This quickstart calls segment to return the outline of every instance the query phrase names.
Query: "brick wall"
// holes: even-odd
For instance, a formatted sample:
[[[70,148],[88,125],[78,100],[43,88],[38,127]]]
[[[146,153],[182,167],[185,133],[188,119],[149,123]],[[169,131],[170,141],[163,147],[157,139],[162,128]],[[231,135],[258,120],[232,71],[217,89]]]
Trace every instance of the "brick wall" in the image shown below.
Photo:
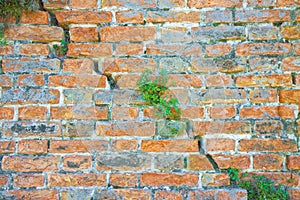
[[[5,29],[5,36],[11,45],[0,47],[2,72],[0,76],[1,96],[0,100],[1,138],[0,143],[1,165],[0,183],[2,196],[8,199],[61,199],[65,200],[100,199],[200,199],[204,198],[223,199],[247,199],[245,190],[229,188],[229,176],[223,171],[230,167],[253,173],[263,174],[275,181],[289,186],[291,199],[300,199],[299,181],[300,159],[298,137],[300,133],[299,109],[300,103],[300,23],[299,1],[288,0],[103,0],[44,0],[40,11],[23,13],[18,21],[8,25]],[[175,84],[170,86],[169,94],[178,98],[182,112],[179,135],[172,138],[164,138],[160,135],[168,130],[169,122],[156,119],[152,108],[146,105],[136,87],[136,82],[147,67],[156,72],[165,67]],[[60,55],[53,47],[65,38],[69,39],[67,55]]]

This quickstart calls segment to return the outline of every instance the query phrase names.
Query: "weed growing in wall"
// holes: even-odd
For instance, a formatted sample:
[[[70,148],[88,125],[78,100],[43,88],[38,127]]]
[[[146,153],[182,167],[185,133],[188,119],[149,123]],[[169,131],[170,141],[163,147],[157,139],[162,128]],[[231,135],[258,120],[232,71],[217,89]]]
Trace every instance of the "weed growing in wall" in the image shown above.
[[[37,0],[0,0],[0,17],[4,19],[6,19],[12,17],[19,17],[21,12],[24,11],[32,10],[36,9],[37,5],[38,5]]]

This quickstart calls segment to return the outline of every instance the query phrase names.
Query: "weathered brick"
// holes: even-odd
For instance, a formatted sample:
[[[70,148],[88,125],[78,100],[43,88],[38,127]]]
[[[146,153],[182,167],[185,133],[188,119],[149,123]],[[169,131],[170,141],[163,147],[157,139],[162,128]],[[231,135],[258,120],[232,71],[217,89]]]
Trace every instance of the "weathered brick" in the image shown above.
[[[235,83],[237,87],[264,87],[266,86],[277,87],[292,86],[292,76],[289,74],[271,74],[269,75],[257,75],[241,76],[237,76],[235,79]]]
[[[198,141],[194,140],[161,140],[157,141],[147,140],[143,140],[141,146],[141,150],[144,152],[198,152]]]
[[[106,88],[108,85],[106,76],[98,75],[91,75],[65,76],[55,75],[49,77],[49,86],[59,86],[71,88],[84,88],[88,87],[97,88]]]
[[[277,120],[264,120],[262,121],[255,121],[254,128],[255,134],[263,136],[274,136],[281,135],[283,132],[283,126],[281,121]]]
[[[81,89],[65,89],[63,92],[64,99],[64,103],[69,104],[77,104],[75,105],[84,104],[89,104],[92,100],[92,92],[91,90]]]
[[[235,21],[238,22],[254,22],[252,21],[259,22],[270,22],[272,23],[277,22],[281,22],[290,21],[291,17],[290,15],[290,11],[286,10],[240,10],[235,12]]]
[[[59,160],[60,158],[56,156],[38,157],[32,157],[12,156],[4,156],[2,160],[2,170],[6,171],[21,172],[53,172],[58,170]]]
[[[0,140],[0,154],[14,153],[15,151],[15,141],[11,140],[12,141],[8,141]]]
[[[300,162],[299,155],[291,155],[287,156],[287,168],[290,170],[299,170],[300,168]]]
[[[296,189],[289,189],[288,192],[291,199],[300,199],[300,190]]]
[[[228,155],[218,154],[216,155],[212,155],[213,160],[215,161],[220,169],[236,168],[242,170],[249,169],[250,167],[250,156],[246,155]]]
[[[214,170],[213,166],[205,155],[189,155],[188,160],[188,162],[187,169],[192,170],[201,170],[205,171],[210,170]]]
[[[205,111],[203,107],[193,106],[185,106],[187,107],[182,107],[181,109],[182,111],[181,118],[193,119],[204,118]]]
[[[187,28],[183,27],[162,27],[161,29],[160,27],[161,39],[164,43],[180,43],[189,41],[190,36],[188,35]]]
[[[235,140],[231,139],[216,138],[212,139],[207,139],[206,144],[206,149],[208,152],[221,151],[234,151],[235,147]]]
[[[109,22],[113,21],[112,20],[112,14],[111,12],[103,11],[98,12],[86,11],[74,11],[62,10],[64,11],[60,11],[56,12],[56,18],[60,26],[67,27],[71,24],[99,24]]]
[[[232,48],[230,44],[216,44],[212,45],[206,45],[206,55],[211,57],[218,56],[224,56],[229,54],[232,50]]]
[[[183,200],[184,198],[184,194],[183,192],[171,191],[166,191],[160,190],[162,191],[156,191],[154,195],[154,198],[157,200]]]
[[[289,40],[293,40],[300,39],[300,26],[282,26],[281,29],[280,33],[282,37]]]
[[[300,74],[296,74],[298,75],[294,75],[295,86],[296,85],[300,85]]]
[[[51,200],[59,200],[59,192],[56,190],[10,190],[6,193],[12,195],[14,199],[34,199]]]
[[[200,136],[214,134],[221,134],[219,133],[227,134],[247,134],[251,133],[251,125],[249,122],[245,121],[231,121],[233,122],[227,121],[198,121],[200,122],[195,121],[193,124],[193,135],[196,136]]]
[[[7,137],[12,137],[12,136],[21,138],[28,137],[42,138],[47,137],[60,137],[62,136],[61,127],[61,123],[57,122],[22,122],[18,121],[20,122],[7,122],[3,123],[2,128],[2,136]]]
[[[236,46],[236,55],[239,56],[261,55],[282,55],[287,54],[289,53],[291,49],[291,45],[290,44],[282,43],[269,44],[265,43],[257,43],[255,44],[240,44]]]
[[[141,174],[141,186],[178,186],[176,187],[185,186],[196,186],[198,183],[198,178],[199,180],[198,174],[188,173],[183,174],[167,173],[152,173],[148,172],[150,173],[145,173]]]
[[[135,172],[143,170],[147,170],[151,169],[151,156],[147,155],[148,154],[129,153],[123,154],[125,153],[121,154],[102,154],[96,157],[96,168],[97,170],[124,171],[131,171]]]
[[[107,151],[108,146],[108,142],[103,140],[51,140],[50,143],[49,153],[91,153]]]
[[[146,21],[149,22],[155,23],[174,22],[182,22],[195,23],[200,22],[200,12],[192,11],[188,12],[170,11],[149,11],[147,14],[147,16]]]
[[[6,45],[1,45],[0,48],[0,55],[13,55],[14,53],[14,46],[13,44],[10,44]]]
[[[100,190],[96,191],[93,197],[96,199],[114,199],[118,198],[126,200],[133,199],[151,200],[152,199],[152,195],[150,190],[144,189],[116,189],[112,190]]]
[[[0,120],[12,120],[14,117],[14,108],[10,107],[0,107]]]
[[[46,44],[21,44],[20,47],[20,52],[22,55],[29,56],[33,56],[37,55],[44,56],[48,56],[50,53],[50,49],[48,45]]]
[[[278,68],[278,60],[277,58],[259,57],[252,57],[250,58],[249,59],[249,65],[250,71],[255,72],[263,72],[276,71]]]
[[[13,82],[12,77],[5,75],[0,75],[0,87],[7,88],[11,87],[13,86]]]
[[[291,139],[243,139],[239,141],[239,146],[238,150],[242,152],[294,152],[298,151],[296,141],[295,141]]]
[[[61,9],[66,7],[68,3],[68,1],[66,0],[43,0],[44,5],[45,9]]]
[[[230,0],[226,1],[214,0],[189,0],[188,2],[188,6],[191,7],[199,8],[214,7],[228,7],[226,8],[235,7],[242,7],[242,0]]]
[[[159,67],[161,70],[164,69],[168,72],[171,73],[183,73],[187,71],[190,64],[183,59],[178,57],[166,57],[168,58],[164,58],[160,59],[159,66]]]
[[[209,114],[210,118],[215,119],[224,119],[231,118],[235,117],[236,113],[236,108],[233,106],[217,106],[213,107],[210,107],[209,110]]]
[[[157,6],[161,9],[165,9],[176,8],[181,7],[179,8],[185,7],[185,0],[159,0],[158,3],[159,6]]]
[[[83,0],[70,0],[70,8],[73,9],[96,9],[98,8],[97,4],[97,0],[91,0],[87,1]]]
[[[263,154],[259,155],[254,155],[253,160],[253,165],[254,169],[259,170],[282,170],[283,164],[283,157],[277,154]]]
[[[75,155],[77,156],[64,156],[62,162],[62,169],[65,171],[70,171],[74,172],[87,170],[91,167],[92,163],[92,157],[90,156],[79,156]]]
[[[245,35],[244,27],[240,26],[219,26],[215,27],[211,26],[206,26],[208,27],[193,27],[191,30],[191,36],[193,41],[198,41],[217,40],[242,40],[244,39]]]
[[[45,26],[9,26],[9,27],[5,29],[5,33],[4,34],[6,39],[13,40],[30,40],[36,42],[48,42],[61,41],[64,37],[64,33],[62,28],[60,27],[53,26],[49,27]]]
[[[278,29],[277,27],[268,25],[263,25],[265,26],[249,26],[248,29],[248,36],[250,40],[275,40],[277,39]]]
[[[111,58],[106,58],[103,63],[98,63],[102,66],[100,66],[102,73],[106,74],[110,74],[116,72],[143,72],[147,69],[154,71],[156,66],[156,63],[154,59],[146,58],[117,58],[119,59]]]
[[[112,55],[112,45],[110,44],[100,43],[98,44],[68,44],[68,51],[67,56],[70,57],[76,57],[80,56],[87,57],[97,57],[108,56]]]
[[[190,200],[208,199],[227,200],[231,199],[238,200],[247,199],[247,192],[246,190],[236,189],[231,188],[229,189],[207,189],[190,191],[189,194],[189,196]]]
[[[64,131],[64,135],[65,137],[76,138],[85,137],[89,137],[89,138],[93,136],[95,131],[94,129],[95,125],[95,122],[93,121],[81,120],[83,121],[71,121],[67,122],[64,124],[65,128]]]
[[[20,174],[18,175],[14,175],[14,187],[21,188],[28,188],[39,187],[43,187],[44,185],[44,176],[41,174]]]
[[[296,72],[300,70],[300,58],[298,57],[287,57],[289,58],[284,58],[282,61],[282,67],[283,71],[294,71]]]
[[[82,187],[101,186],[105,186],[106,184],[106,174],[48,174],[47,177],[48,187],[57,187],[55,186],[64,187]]]
[[[91,74],[93,73],[94,65],[92,60],[88,59],[64,59],[63,64],[63,71],[68,73],[75,74]]]
[[[109,181],[110,185],[114,186],[115,187],[137,187],[138,185],[138,176],[139,175],[130,173],[127,173],[123,174],[110,174],[110,178]]]
[[[296,90],[280,90],[279,93],[279,102],[281,103],[285,103],[298,104],[300,107],[300,90],[294,89]]]
[[[156,28],[153,26],[138,27],[128,26],[119,26],[115,27],[105,27],[100,29],[100,35],[101,41],[106,42],[116,42],[123,41],[138,42],[155,40]]]
[[[228,10],[214,10],[212,11],[208,11],[204,13],[205,17],[205,22],[218,23],[228,23],[233,22],[233,19],[232,12]]]
[[[18,110],[18,118],[22,120],[29,120],[33,119],[40,120],[46,120],[47,108],[43,106],[28,106],[26,107],[19,107]]]
[[[165,155],[161,154],[158,154],[154,156],[153,161],[153,169],[162,171],[166,172],[169,171],[173,171],[180,170],[184,169],[184,158],[182,155],[166,154]]]
[[[97,42],[98,40],[98,31],[97,27],[71,27],[70,30],[70,40],[74,42]]]
[[[270,119],[277,118],[296,118],[296,114],[295,111],[298,110],[294,108],[296,107],[288,106],[262,106],[258,107],[244,107],[240,109],[240,118],[243,119],[261,119],[272,118]]]
[[[228,87],[232,86],[233,81],[232,80],[231,76],[229,75],[218,74],[214,75],[211,75],[205,76],[206,82],[206,86],[209,87]]]
[[[124,1],[122,0],[103,0],[102,3],[102,7],[113,7],[111,6],[123,7],[135,9],[140,8],[138,9],[145,8],[155,8],[156,6],[156,1],[152,0],[147,1],[141,0]]]
[[[192,57],[191,62],[191,71],[195,73],[210,73],[214,72],[233,73],[241,72],[245,71],[246,67],[246,60],[244,59],[234,59],[236,60],[229,59],[222,59],[218,60],[210,58],[202,58]]]
[[[111,146],[112,151],[136,151],[138,148],[138,141],[136,140],[113,140]]]
[[[35,72],[42,72],[46,73],[57,72],[60,70],[60,61],[57,59],[53,59],[33,58],[4,58],[2,61],[2,69],[4,73],[19,72],[25,73],[26,72],[30,73]]]
[[[105,107],[101,107],[93,106],[93,107],[82,105],[78,105],[76,106],[71,106],[55,107],[51,107],[50,110],[50,118],[53,119],[81,119],[100,120],[107,120],[108,118],[108,109]]]
[[[116,47],[116,54],[119,55],[136,55],[143,54],[143,45],[141,44],[118,44]]]
[[[95,95],[96,100],[96,104],[110,104],[112,101],[112,95],[113,97],[113,103],[116,105],[144,105],[145,103],[145,101],[143,100],[140,92],[133,90],[115,90],[113,94],[108,94],[104,92],[98,92],[96,96]],[[105,97],[107,98],[103,98],[103,95],[107,96]],[[102,98],[102,100],[98,99],[101,98]]]
[[[22,140],[18,142],[18,153],[21,154],[46,154],[48,151],[48,141],[46,140]]]
[[[120,11],[116,12],[116,19],[118,23],[128,23],[139,24],[144,23],[144,20],[143,13],[139,11],[133,10],[128,10],[124,11]]]
[[[20,23],[23,24],[37,24],[41,25],[44,24],[48,24],[49,22],[49,16],[48,12],[42,11],[34,11],[36,12],[31,11],[27,12],[22,12],[20,16]]]
[[[222,173],[220,174],[203,174],[202,179],[201,177],[202,184],[203,186],[208,187],[214,187],[227,186],[231,183],[230,182],[228,174]]]
[[[139,113],[139,112],[138,108],[130,107],[116,107],[112,109],[112,119],[115,120],[121,120],[121,119],[125,120],[132,119],[136,119],[138,117]]]
[[[265,103],[278,102],[277,91],[276,89],[254,89],[256,90],[252,90],[249,92],[250,102],[255,103]]]
[[[247,7],[274,7],[275,5],[275,0],[263,0],[265,1],[257,0],[247,0]]]
[[[211,198],[209,199],[214,199],[215,197],[216,190],[212,190],[202,189],[204,190],[199,190],[189,191],[189,194],[188,192],[190,200],[197,200],[202,198],[203,199],[207,198],[207,199]]]
[[[298,7],[300,4],[300,2],[299,1],[291,0],[277,0],[276,5],[278,7]]]
[[[245,190],[234,189],[230,189],[228,190],[223,191],[225,190],[223,190],[217,191],[216,195],[216,199],[220,200],[227,199],[236,199],[238,200],[247,199],[247,191]]]
[[[146,45],[146,54],[153,55],[177,55],[194,56],[198,56],[202,55],[202,48],[199,44],[195,43],[191,43],[182,45],[178,44],[163,44],[159,45],[153,44]]]
[[[1,174],[0,177],[0,186],[4,188],[5,187],[6,187],[9,181],[8,179],[10,178],[6,175]]]

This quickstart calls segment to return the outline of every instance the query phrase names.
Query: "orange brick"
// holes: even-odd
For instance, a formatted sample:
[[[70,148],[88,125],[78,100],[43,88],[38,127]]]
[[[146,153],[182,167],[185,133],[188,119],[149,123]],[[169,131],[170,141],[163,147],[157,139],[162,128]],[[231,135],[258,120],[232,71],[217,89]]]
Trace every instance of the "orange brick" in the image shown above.
[[[55,75],[49,77],[49,86],[61,86],[71,88],[89,87],[96,88],[106,88],[107,86],[107,77],[105,76],[99,75],[95,75],[69,76],[65,76]]]
[[[12,156],[4,156],[2,160],[2,170],[6,171],[25,172],[51,172],[58,171],[58,169],[59,161],[60,157],[53,156],[41,157],[32,157]]]
[[[137,174],[127,173],[125,174],[110,174],[110,178],[109,181],[110,185],[114,186],[115,187],[137,187],[138,183],[138,176]]]
[[[91,153],[98,152],[107,151],[108,145],[108,141],[98,140],[52,140],[50,141],[50,145],[49,152],[52,153]]]
[[[99,123],[96,125],[97,135],[100,136],[112,136],[116,137],[117,136],[154,136],[155,134],[155,124],[151,122],[116,122],[112,123]]]
[[[97,0],[91,0],[87,1],[83,0],[70,0],[70,8],[73,9],[94,9],[98,8],[97,4]]]
[[[210,118],[215,119],[224,119],[231,118],[235,117],[236,113],[236,108],[233,106],[220,106],[216,107],[210,107]]]
[[[277,90],[275,89],[254,89],[256,90],[252,90],[249,92],[250,100],[253,103],[265,103],[278,102]]]
[[[11,87],[13,86],[13,82],[11,77],[6,75],[0,75],[0,87],[6,88],[7,87]]]
[[[106,174],[49,174],[47,175],[48,187],[57,187],[55,186],[64,187],[84,187],[101,186],[105,186],[106,184]]]
[[[300,74],[296,75],[294,75],[295,85],[300,85]]]
[[[181,118],[193,119],[204,118],[205,111],[203,107],[193,106],[188,106],[186,107],[180,108],[182,111]]]
[[[298,151],[297,148],[297,142],[291,139],[253,139],[249,140],[247,139],[243,139],[239,141],[239,146],[238,150],[242,152],[294,152]]]
[[[183,174],[167,173],[152,173],[148,172],[150,173],[145,173],[141,174],[141,186],[178,186],[196,186],[198,183],[198,178],[199,180],[198,174],[187,173]]]
[[[48,56],[50,53],[50,49],[48,45],[46,44],[21,44],[20,47],[20,53],[23,55],[28,56],[37,55],[44,56]]]
[[[243,76],[239,76],[235,78],[235,83],[237,87],[261,87],[268,86],[275,87],[288,86],[292,86],[292,76],[289,74],[273,74],[269,75],[257,75]]]
[[[0,46],[0,55],[13,55],[14,53],[14,45],[10,44],[6,45],[4,45]]]
[[[276,5],[278,7],[298,7],[300,4],[300,2],[293,0],[277,0]]]
[[[0,177],[0,186],[3,187],[7,186],[8,180],[8,176],[4,175],[1,174]]]
[[[232,48],[230,44],[216,44],[214,45],[206,45],[206,55],[209,56],[213,57],[214,56],[224,56],[229,54],[232,50]]]
[[[205,77],[206,81],[206,86],[209,87],[228,87],[232,86],[233,81],[232,80],[231,76],[227,75],[219,74],[215,75],[209,75]]]
[[[9,40],[31,40],[35,42],[49,42],[60,41],[63,39],[64,35],[63,29],[61,27],[51,26],[52,27],[44,26],[9,26],[9,27],[5,29],[5,38]]]
[[[225,7],[229,8],[234,6],[235,7],[242,7],[242,0],[230,0],[226,1],[214,0],[189,0],[188,2],[188,6],[191,7],[199,8],[214,7]]]
[[[236,55],[239,56],[261,55],[282,55],[290,53],[291,48],[291,44],[281,43],[269,44],[265,43],[261,43],[259,44],[240,44],[236,46]]]
[[[198,152],[198,141],[196,140],[159,140],[155,141],[149,140],[143,140],[141,146],[141,150],[144,152]]]
[[[294,189],[289,189],[288,192],[290,196],[291,199],[300,199],[300,190]]]
[[[163,191],[156,191],[154,195],[154,198],[157,200],[182,200],[184,199],[184,195],[182,191],[181,193],[179,192]]]
[[[284,58],[282,61],[282,67],[283,71],[294,71],[296,72],[300,70],[299,59],[298,57],[287,57],[289,58]]]
[[[29,199],[36,198],[34,199],[52,200],[59,200],[59,192],[56,190],[32,190],[28,191],[24,190],[9,190],[7,193],[14,196],[15,199]],[[49,0],[51,1],[53,0]]]
[[[282,103],[287,103],[298,104],[300,107],[300,90],[280,90],[279,93],[279,101]]]
[[[119,120],[124,119],[122,120],[132,119],[136,119],[138,117],[139,113],[139,112],[138,108],[128,107],[117,107],[112,109],[112,119],[115,120]]]
[[[193,23],[200,22],[200,12],[191,11],[189,12],[170,11],[151,11],[147,13],[147,16],[146,21],[149,22],[156,23],[175,22],[186,22],[190,23],[195,22]]]
[[[70,40],[74,42],[97,42],[98,40],[98,31],[97,27],[74,27],[70,28]]]
[[[30,106],[26,107],[19,107],[18,110],[18,118],[22,120],[28,120],[33,119],[42,120],[46,120],[47,109],[46,107],[38,106]]]
[[[290,11],[286,10],[240,10],[235,12],[235,21],[238,22],[254,22],[252,21],[259,22],[281,22],[290,21],[291,17],[290,15]]]
[[[214,170],[213,166],[212,165],[208,159],[205,155],[189,155],[188,160],[188,162],[187,169],[192,170],[204,170],[202,171],[210,170]]]
[[[195,56],[199,56],[203,54],[202,48],[199,44],[195,43],[191,43],[193,44],[162,44],[158,45],[154,44],[150,44],[146,45],[146,54],[153,55],[176,55]]]
[[[113,142],[112,140],[111,149],[114,151],[136,151],[138,147],[138,141],[136,140],[114,140]]]
[[[255,72],[265,72],[274,70],[278,69],[278,58],[260,57],[253,57],[249,58],[249,63],[250,71]]]
[[[126,11],[120,11],[116,12],[116,17],[117,23],[128,23],[139,24],[144,23],[144,20],[143,13],[135,10],[128,10]]]
[[[141,44],[117,44],[116,49],[116,54],[119,55],[134,55],[143,54],[143,45]]]
[[[92,60],[88,59],[64,59],[63,66],[63,71],[68,73],[75,74],[91,74],[93,73],[94,65]]]
[[[215,139],[207,139],[206,144],[206,149],[208,152],[219,151],[234,151],[235,147],[235,140],[231,139],[213,138]]]
[[[300,159],[299,155],[289,155],[291,156],[287,156],[287,168],[290,170],[299,170],[300,168]]]
[[[0,154],[14,153],[15,151],[15,141],[8,141],[0,140]]]
[[[242,170],[249,169],[250,167],[250,156],[246,155],[228,155],[218,154],[216,155],[212,155],[213,160],[215,161],[220,169],[236,168]]]
[[[143,0],[134,0],[130,1],[114,0],[103,0],[102,3],[102,7],[113,7],[111,6],[124,7],[137,9],[148,8],[155,8],[156,6],[156,1],[154,0],[145,1]]]
[[[44,5],[45,9],[61,9],[66,7],[68,3],[66,0],[49,0],[45,2],[44,1]]]
[[[20,18],[20,23],[23,24],[37,24],[41,25],[44,24],[48,24],[49,22],[49,16],[48,12],[42,11],[31,11],[29,12],[22,12]]]
[[[95,120],[106,120],[108,117],[108,109],[105,107],[97,107],[77,106],[65,106],[63,107],[51,107],[50,110],[50,118],[53,119],[83,119],[88,120],[86,119]]]
[[[280,33],[281,35],[284,39],[293,40],[300,39],[300,27],[298,26],[282,26],[281,29]]]
[[[227,186],[231,183],[230,182],[228,174],[221,173],[223,174],[203,174],[202,179],[201,177],[202,184],[203,186],[208,187],[214,187]]]
[[[261,121],[255,121],[254,127],[255,133],[255,134],[265,136],[279,136],[282,134],[283,130],[283,125],[281,121],[277,120],[265,120]]]
[[[283,164],[283,157],[277,154],[263,154],[261,155],[254,155],[253,159],[254,169],[259,170],[282,170]]]
[[[8,107],[0,107],[0,118],[1,120],[5,119],[6,120],[10,120],[14,118],[14,108]]]
[[[156,28],[153,26],[142,27],[124,26],[119,26],[115,27],[105,27],[100,29],[100,35],[101,41],[106,42],[116,42],[123,41],[138,42],[155,40]]]
[[[14,175],[14,187],[21,188],[28,188],[39,187],[43,187],[44,185],[44,176],[41,174],[22,174],[18,175]]]
[[[92,157],[90,156],[79,156],[75,155],[77,156],[64,156],[63,158],[62,165],[62,169],[65,171],[70,171],[74,172],[88,170],[90,167],[91,169],[92,161]]]
[[[48,141],[46,140],[22,140],[18,142],[18,153],[21,154],[46,154],[48,151]]]
[[[56,18],[60,26],[68,27],[68,25],[73,24],[97,24],[111,22],[112,20],[112,13],[110,12],[102,11],[98,12],[84,11],[74,11],[62,10],[64,11],[60,11],[56,12]]]
[[[109,44],[101,43],[99,44],[68,44],[68,51],[67,56],[70,57],[76,57],[80,56],[87,57],[95,57],[108,56],[112,55],[112,44]]]
[[[240,118],[243,119],[256,119],[275,118],[295,118],[295,111],[298,110],[294,108],[296,107],[288,106],[261,106],[259,107],[245,107],[240,109]]]

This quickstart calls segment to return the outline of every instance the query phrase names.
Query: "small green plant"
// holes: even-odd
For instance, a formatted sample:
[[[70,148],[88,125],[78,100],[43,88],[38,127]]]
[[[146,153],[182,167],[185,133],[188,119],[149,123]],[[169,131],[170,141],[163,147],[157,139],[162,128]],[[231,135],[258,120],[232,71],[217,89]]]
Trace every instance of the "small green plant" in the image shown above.
[[[175,98],[171,98],[167,99],[164,95],[166,90],[168,90],[167,84],[168,80],[167,73],[165,69],[161,70],[159,77],[158,75],[154,80],[150,79],[153,74],[151,70],[147,69],[142,75],[140,80],[137,83],[138,88],[142,91],[142,97],[146,102],[149,105],[154,106],[154,107],[156,111],[156,115],[160,118],[170,119],[177,120],[179,119],[181,115],[181,111],[178,106],[178,100]],[[177,130],[173,130],[173,132],[175,131]]]
[[[22,11],[35,10],[38,6],[37,0],[0,0],[0,17],[4,19],[7,19],[11,17],[19,17]]]
[[[215,27],[219,26],[221,24],[214,22],[211,24]]]
[[[227,172],[230,178],[230,183],[233,184],[237,184],[237,182],[239,179],[239,174],[238,169],[234,168],[229,168],[228,167]]]
[[[60,45],[54,44],[53,47],[56,52],[59,56],[63,56],[67,54],[68,46],[67,41],[65,40],[61,40],[61,41]]]

